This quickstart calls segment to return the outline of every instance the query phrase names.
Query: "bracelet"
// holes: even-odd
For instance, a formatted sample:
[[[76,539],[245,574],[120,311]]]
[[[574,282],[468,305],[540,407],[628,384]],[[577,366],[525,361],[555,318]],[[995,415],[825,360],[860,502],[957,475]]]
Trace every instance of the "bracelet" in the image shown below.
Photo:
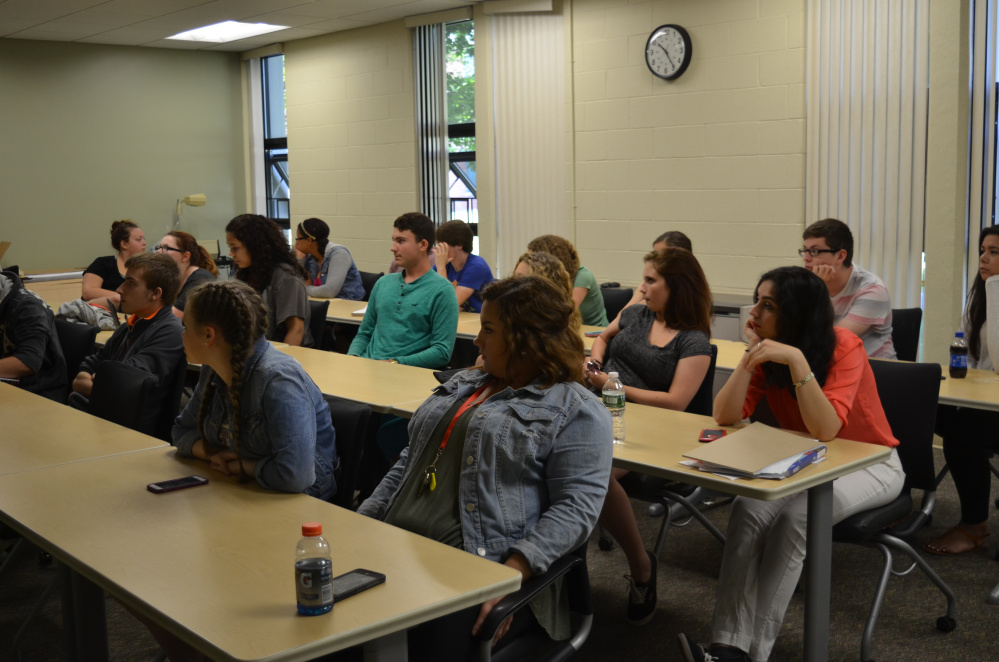
[[[796,390],[798,389],[813,379],[815,376],[814,372],[810,372],[809,374],[800,380],[794,383],[794,387]]]
[[[391,359],[389,359],[388,362],[394,364],[399,364],[399,362],[397,359],[393,358]]]

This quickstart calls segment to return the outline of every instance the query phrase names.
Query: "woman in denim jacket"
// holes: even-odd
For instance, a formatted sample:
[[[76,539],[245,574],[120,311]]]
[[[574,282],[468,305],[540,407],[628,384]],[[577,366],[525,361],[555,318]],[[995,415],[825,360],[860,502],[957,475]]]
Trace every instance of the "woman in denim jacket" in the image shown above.
[[[309,218],[298,225],[296,231],[295,248],[301,256],[300,261],[309,276],[306,282],[306,291],[309,296],[355,300],[363,300],[365,292],[360,274],[348,249],[329,240],[329,226],[319,218]]]
[[[611,418],[599,399],[581,385],[583,346],[579,335],[570,324],[575,306],[562,290],[543,278],[528,276],[498,280],[484,290],[481,329],[475,341],[483,360],[483,367],[462,372],[443,385],[418,409],[409,425],[410,445],[359,512],[518,569],[525,578],[546,570],[552,562],[584,544],[596,523],[609,482],[612,456]],[[411,654],[427,654],[430,646],[438,659],[458,657],[467,640],[455,634],[468,626],[474,634],[499,597],[444,623],[434,622],[423,633],[410,632]],[[563,615],[553,602],[532,603],[533,617],[558,637]],[[443,651],[436,647],[443,641],[452,649]]]
[[[336,461],[335,438],[328,407],[316,385],[295,360],[275,350],[264,337],[267,319],[261,299],[250,287],[236,280],[223,283],[208,282],[191,293],[185,311],[183,341],[189,362],[204,364],[194,394],[173,427],[173,442],[180,454],[208,460],[212,468],[225,474],[237,474],[244,479],[252,476],[265,488],[329,499],[335,492],[334,470]]]

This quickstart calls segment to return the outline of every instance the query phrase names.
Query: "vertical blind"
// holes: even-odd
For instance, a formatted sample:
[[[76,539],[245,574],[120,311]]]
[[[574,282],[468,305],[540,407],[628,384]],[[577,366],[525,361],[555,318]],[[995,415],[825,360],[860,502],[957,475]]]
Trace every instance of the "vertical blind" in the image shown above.
[[[542,234],[566,234],[566,141],[565,48],[563,18],[561,14],[494,15],[492,20],[495,169],[497,248],[496,273],[510,276],[518,258],[530,240]]]
[[[448,219],[449,205],[447,184],[448,180],[447,121],[444,76],[445,72],[444,62],[445,54],[443,23],[415,27],[414,43],[415,115],[418,150],[417,168],[418,172],[420,210],[438,225]]]
[[[847,222],[855,238],[854,262],[882,277],[892,295],[893,308],[920,306],[923,239],[929,54],[929,0],[808,0],[807,93],[806,225],[829,216]]]

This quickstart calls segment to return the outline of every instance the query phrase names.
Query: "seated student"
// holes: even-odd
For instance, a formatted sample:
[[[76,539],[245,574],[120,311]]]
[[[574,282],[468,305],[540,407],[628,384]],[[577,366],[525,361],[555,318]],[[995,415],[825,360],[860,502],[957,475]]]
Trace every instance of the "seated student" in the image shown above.
[[[349,347],[348,354],[362,357],[436,369],[446,366],[450,359],[457,331],[458,309],[454,287],[431,271],[430,251],[435,239],[435,229],[432,221],[421,212],[409,212],[395,219],[391,249],[397,262],[403,269],[400,273],[387,275],[379,279],[372,290],[366,312],[356,336]]]
[[[548,280],[564,291],[569,299],[572,299],[573,285],[568,273],[559,259],[547,253],[537,253],[527,252],[521,255],[514,270],[514,274],[523,276],[532,275],[539,276]],[[581,317],[577,307],[571,317],[570,323],[578,333],[581,324]]]
[[[238,281],[205,284],[192,293],[184,322],[183,343],[189,362],[204,364],[193,395],[173,427],[173,442],[180,454],[208,460],[212,468],[225,474],[252,477],[265,488],[281,491],[306,494],[327,500],[335,493],[334,469],[336,462],[335,437],[328,406],[316,385],[297,361],[274,348],[263,335],[269,320],[261,299],[250,287]]]
[[[348,249],[329,240],[330,227],[323,221],[317,218],[310,218],[298,224],[296,231],[295,249],[305,256],[300,260],[308,275],[306,289],[308,296],[345,299],[359,301],[363,299],[365,293],[360,274]]]
[[[608,326],[606,311],[600,289],[592,272],[579,264],[579,257],[571,242],[564,238],[556,235],[543,235],[532,240],[527,247],[530,252],[545,252],[553,255],[561,261],[569,274],[574,279],[573,298],[579,308],[583,324],[595,326]]]
[[[180,271],[181,281],[181,287],[173,306],[173,312],[178,318],[183,319],[185,304],[190,292],[200,284],[205,282],[214,281],[218,275],[218,269],[205,248],[198,244],[197,240],[188,233],[180,231],[170,231],[155,248],[156,252],[168,255],[176,262]]]
[[[835,524],[856,513],[888,504],[900,493],[905,477],[895,448],[898,444],[885,418],[872,371],[860,339],[850,331],[833,325],[833,312],[823,280],[801,267],[780,267],[764,274],[757,285],[752,311],[744,329],[749,345],[743,358],[714,401],[714,419],[721,425],[732,425],[751,415],[764,395],[782,429],[804,432],[825,442],[836,437],[894,448],[886,461],[839,478],[833,483],[832,520]],[[737,496],[732,508],[718,583],[710,646],[699,645],[681,633],[680,645],[687,662],[711,660],[767,661],[801,572],[806,540],[807,494],[802,492],[770,502]]]
[[[0,378],[15,380],[21,388],[64,404],[67,393],[67,366],[59,341],[52,312],[38,296],[25,288],[17,274],[12,271],[1,271],[0,276]]]
[[[707,281],[697,260],[689,251],[677,248],[666,248],[646,254],[642,285],[638,289],[647,305],[624,308],[619,321],[612,322],[593,343],[585,379],[599,392],[612,370],[619,373],[628,401],[680,411],[685,410],[699,389],[710,365],[711,348],[710,339],[711,295]],[[629,497],[619,482],[630,472],[614,468],[600,523],[621,545],[630,566],[628,620],[633,625],[644,625],[654,616],[657,599],[656,573],[657,558],[645,550]]]
[[[409,424],[412,443],[358,512],[519,570],[525,579],[548,569],[552,562],[584,544],[594,527],[607,487],[612,456],[610,415],[599,399],[582,386],[583,343],[570,324],[573,303],[552,283],[534,275],[496,281],[483,291],[482,327],[475,341],[485,361],[481,369],[464,370],[440,387],[417,410]],[[473,634],[500,598],[415,628],[409,632],[410,659],[464,660]],[[514,616],[514,629],[535,619],[550,632],[557,632],[569,615],[553,592]],[[429,466],[435,467],[435,481],[428,484]]]
[[[852,264],[854,239],[847,225],[835,219],[826,219],[812,224],[803,233],[804,247],[798,251],[804,262],[804,267],[818,276],[826,283],[833,304],[836,326],[848,329],[862,338],[867,355],[872,358],[895,359],[896,355],[891,337],[892,329],[891,298],[886,286],[876,275]]]
[[[473,246],[473,236],[470,227],[461,220],[453,220],[443,224],[436,229],[437,244],[434,250],[434,268],[437,273],[444,276],[454,286],[459,307],[463,310],[479,313],[482,305],[481,290],[494,280],[490,267],[484,259],[471,253]]]
[[[132,220],[118,220],[111,223],[111,244],[116,252],[114,256],[99,257],[93,261],[83,274],[82,281],[82,299],[89,302],[94,301],[101,304],[108,298],[115,307],[120,306],[120,297],[117,291],[119,286],[124,282],[125,264],[130,257],[145,251],[146,243],[143,232]]]
[[[72,385],[73,392],[84,398],[90,398],[97,364],[105,360],[120,361],[159,377],[145,407],[149,414],[146,420],[156,420],[173,391],[177,370],[187,370],[182,352],[181,323],[172,313],[172,305],[179,290],[180,276],[175,261],[163,254],[141,253],[131,257],[126,264],[125,282],[118,288],[122,310],[130,316],[97,352],[84,359],[80,366],[80,370]],[[74,395],[72,400],[79,401]]]
[[[690,240],[683,232],[677,231],[667,231],[655,239],[652,246],[653,251],[657,251],[667,247],[682,248],[692,253],[692,244]],[[614,321],[620,321],[621,312],[631,306],[645,302],[639,288],[635,288],[633,296],[617,316]]]
[[[942,436],[944,455],[957,491],[961,508],[961,519],[957,524],[924,545],[925,551],[942,555],[955,555],[987,548],[990,534],[988,523],[992,474],[989,467],[989,456],[999,450],[996,433],[999,428],[999,413],[970,408],[940,405],[938,409],[936,432]],[[968,343],[968,368],[999,372],[999,363],[991,357],[999,355],[999,226],[991,226],[981,231],[979,249],[979,271],[971,286],[961,325]]]
[[[236,278],[249,284],[261,297],[268,313],[267,339],[298,346],[312,347],[314,343],[310,330],[310,309],[305,287],[306,272],[293,255],[276,223],[260,215],[245,214],[233,218],[226,227],[226,241],[237,269]]]

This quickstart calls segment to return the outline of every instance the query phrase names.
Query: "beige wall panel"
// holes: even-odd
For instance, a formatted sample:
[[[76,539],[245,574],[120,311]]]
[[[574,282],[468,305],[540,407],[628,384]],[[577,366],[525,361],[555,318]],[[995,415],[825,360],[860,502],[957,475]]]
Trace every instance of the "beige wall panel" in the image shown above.
[[[392,222],[399,214],[416,209],[412,36],[400,21],[290,43],[286,44],[287,109],[289,128],[289,164],[293,193],[291,208],[293,224],[316,215],[331,225],[331,238],[349,247],[360,270],[382,272],[390,262],[389,248]]]

